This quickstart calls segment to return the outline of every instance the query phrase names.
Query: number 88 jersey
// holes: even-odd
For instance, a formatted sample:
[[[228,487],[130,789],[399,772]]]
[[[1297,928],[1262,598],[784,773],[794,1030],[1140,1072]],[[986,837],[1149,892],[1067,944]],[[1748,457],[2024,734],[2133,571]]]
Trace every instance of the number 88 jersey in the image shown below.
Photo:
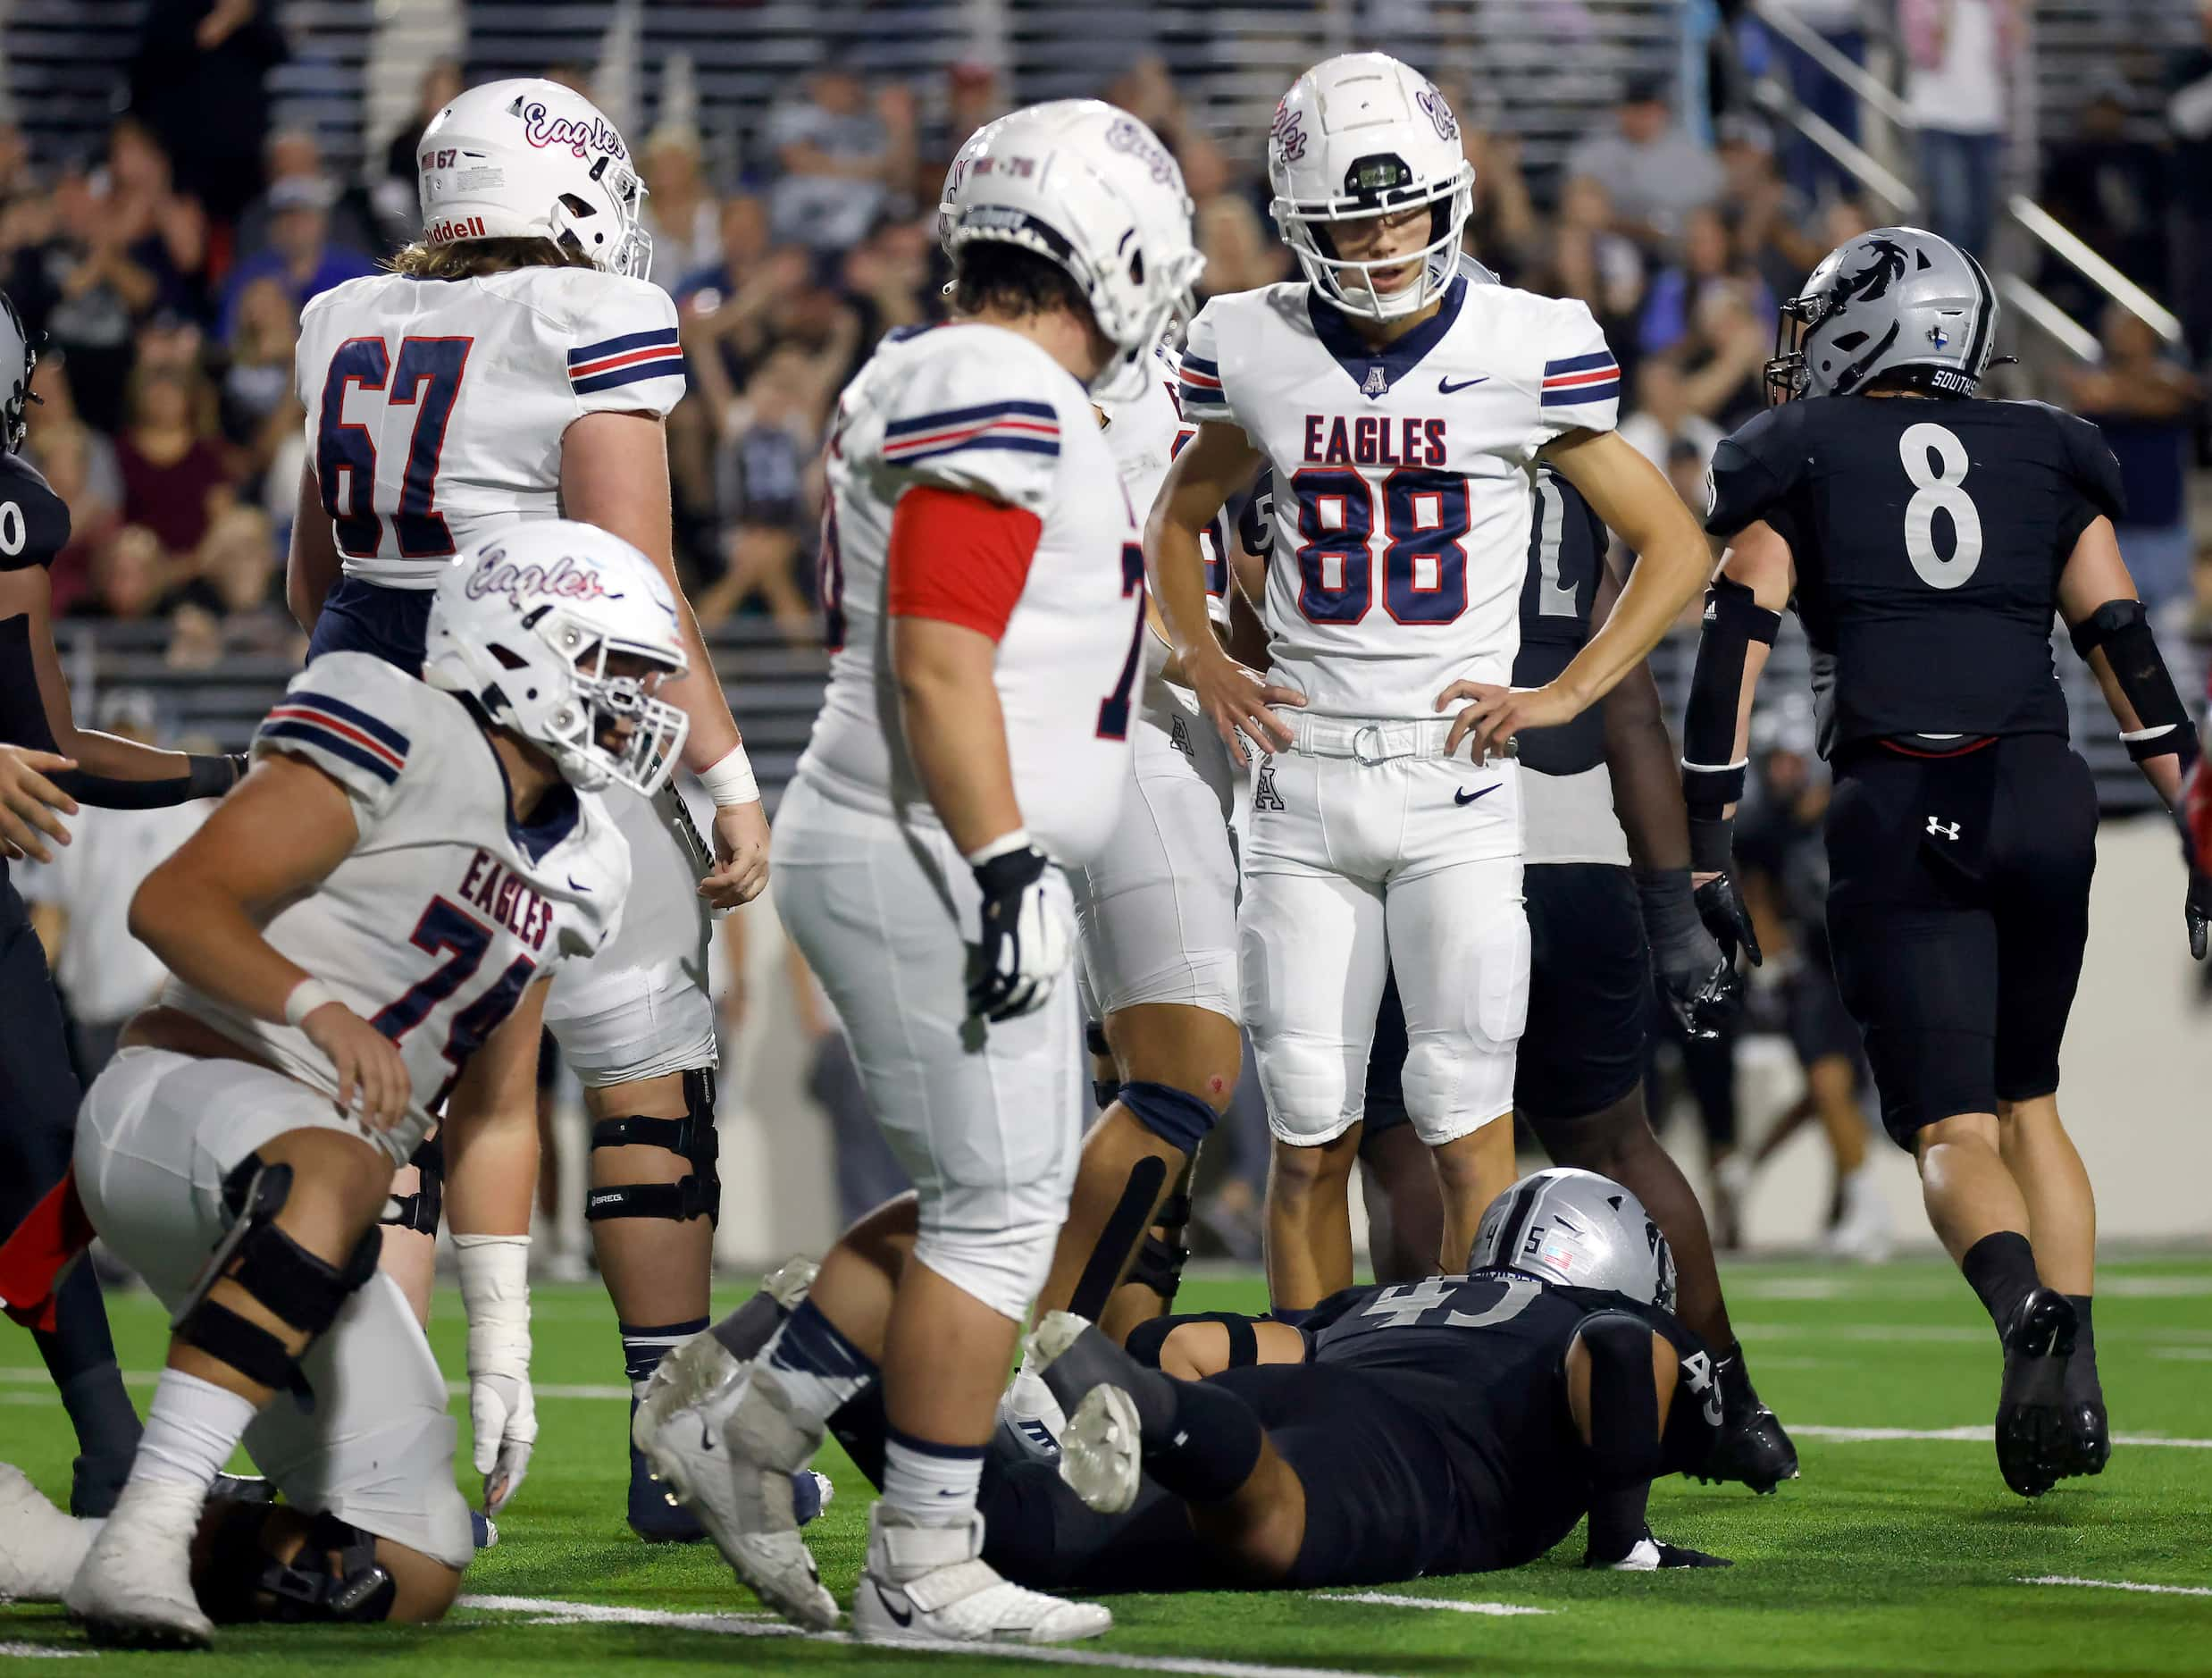
[[[2039,402],[1856,395],[1802,399],[1761,413],[1719,445],[1712,462],[1706,528],[1725,539],[1762,520],[1790,545],[1797,575],[1795,603],[1812,648],[1822,755],[1859,741],[1914,734],[2067,734],[2067,709],[2052,665],[2050,637],[2060,575],[2080,535],[2099,515],[2117,519],[2124,509],[2118,466],[2096,425]]]
[[[1437,313],[1387,347],[1371,346],[1307,284],[1286,284],[1212,298],[1189,328],[1178,390],[1187,421],[1236,424],[1270,461],[1274,473],[1273,538],[1265,612],[1274,676],[1302,690],[1313,714],[1380,719],[1434,718],[1436,696],[1457,679],[1506,684],[1519,645],[1519,605],[1530,542],[1532,463],[1542,446],[1568,432],[1613,428],[1620,389],[1619,371],[1587,306],[1462,278],[1448,287]]]
[[[390,588],[429,590],[445,559],[485,529],[517,519],[558,516],[562,437],[570,424],[591,411],[668,413],[685,390],[674,303],[648,282],[587,268],[533,266],[457,281],[387,274],[348,281],[314,298],[303,313],[294,368],[296,391],[305,411],[308,459],[348,575]]]

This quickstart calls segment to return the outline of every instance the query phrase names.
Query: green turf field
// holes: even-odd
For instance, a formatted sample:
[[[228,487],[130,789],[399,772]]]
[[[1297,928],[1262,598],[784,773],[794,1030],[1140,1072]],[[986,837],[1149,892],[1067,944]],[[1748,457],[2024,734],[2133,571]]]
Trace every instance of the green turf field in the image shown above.
[[[1672,1481],[1655,1495],[1652,1519],[1662,1534],[1736,1559],[1733,1570],[1652,1575],[1585,1574],[1579,1531],[1546,1560],[1515,1573],[1418,1582],[1383,1591],[1119,1598],[1113,1633],[1045,1658],[1110,1670],[1211,1674],[1677,1673],[2207,1673],[2212,1665],[2212,1263],[2201,1255],[2107,1264],[2097,1312],[2101,1364],[2119,1443],[2107,1472],[2027,1505],[2003,1489],[1987,1439],[1998,1357],[1986,1319],[1948,1267],[1918,1261],[1860,1271],[1740,1264],[1728,1272],[1732,1302],[1761,1389],[1797,1437],[1805,1476],[1771,1498]],[[542,1431],[529,1483],[501,1524],[503,1542],[471,1569],[463,1608],[443,1627],[226,1629],[214,1657],[96,1654],[52,1607],[0,1607],[0,1657],[90,1656],[105,1670],[373,1665],[398,1674],[596,1678],[714,1662],[744,1669],[886,1672],[940,1665],[1043,1671],[1030,1656],[894,1654],[789,1634],[736,1586],[709,1547],[647,1549],[623,1525],[624,1390],[610,1313],[596,1289],[566,1286],[537,1292],[537,1378]],[[24,1339],[0,1375],[0,1449],[52,1493],[65,1493],[71,1446]],[[867,1489],[838,1458],[839,1502],[809,1532],[829,1584],[846,1595],[860,1561]],[[162,1338],[158,1310],[138,1294],[112,1305],[127,1370],[152,1370]],[[1257,1284],[1207,1281],[1186,1289],[1192,1309],[1257,1305]],[[463,1368],[459,1302],[441,1296],[435,1340],[449,1372]],[[2128,1590],[2037,1582],[2054,1578],[2169,1589]]]

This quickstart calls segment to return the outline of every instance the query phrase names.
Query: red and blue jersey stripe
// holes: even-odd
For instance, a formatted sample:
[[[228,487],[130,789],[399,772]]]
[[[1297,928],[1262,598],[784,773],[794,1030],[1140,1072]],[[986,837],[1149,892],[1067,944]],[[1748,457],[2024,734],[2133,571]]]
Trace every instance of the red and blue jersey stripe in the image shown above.
[[[1180,398],[1185,404],[1203,407],[1219,407],[1226,400],[1217,363],[1186,353],[1180,362]]]
[[[1620,395],[1620,377],[1616,361],[1610,352],[1602,350],[1546,363],[1541,389],[1540,406],[1574,405],[1615,399]]]
[[[258,732],[261,738],[299,741],[373,773],[388,784],[396,783],[409,750],[408,737],[364,709],[326,695],[303,691],[289,692],[271,711]]]
[[[882,457],[886,465],[905,466],[963,450],[987,449],[1056,457],[1060,451],[1060,431],[1057,412],[1050,403],[1026,400],[1007,400],[890,421],[885,424]]]
[[[625,334],[569,350],[566,366],[573,390],[580,396],[649,379],[682,374],[683,357],[675,327],[670,327]]]

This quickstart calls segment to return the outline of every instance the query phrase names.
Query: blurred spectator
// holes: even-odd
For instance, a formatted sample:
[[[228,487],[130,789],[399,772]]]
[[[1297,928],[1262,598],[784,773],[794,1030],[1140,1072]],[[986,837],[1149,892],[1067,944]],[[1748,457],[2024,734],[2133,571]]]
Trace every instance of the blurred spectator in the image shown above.
[[[204,323],[211,313],[208,272],[209,236],[206,216],[197,201],[174,190],[171,164],[148,129],[127,116],[111,130],[103,213],[128,235],[128,256],[155,280],[156,290],[150,310]]]
[[[859,76],[831,65],[807,77],[802,97],[773,108],[765,130],[781,172],[770,189],[771,215],[775,239],[821,250],[840,250],[856,242],[877,219],[904,160],[913,155],[915,111],[910,91],[887,88],[873,100]]]
[[[2129,277],[2156,292],[2167,285],[2167,161],[2158,147],[2127,134],[2126,84],[2116,74],[2092,88],[2080,113],[2075,136],[2050,150],[2038,197],[2045,208]],[[2078,318],[2094,316],[2103,298],[2068,265],[2053,256],[2047,258],[2039,282],[2047,294]]]
[[[699,135],[689,127],[663,127],[649,137],[638,160],[641,176],[648,193],[641,221],[653,241],[653,271],[664,289],[676,293],[684,277],[716,261],[721,248],[721,226],[716,201],[706,185]]]
[[[11,121],[0,120],[0,201],[11,202],[38,189],[29,142],[19,125]]]
[[[149,0],[129,77],[129,109],[148,125],[176,169],[178,184],[221,222],[233,221],[260,186],[263,146],[268,125],[267,73],[289,56],[289,47],[275,20],[276,0]]]
[[[277,553],[268,516],[258,508],[235,507],[226,509],[214,524],[200,548],[197,573],[177,592],[168,662],[174,668],[212,668],[233,655],[291,659],[303,651],[301,634],[279,600]]]
[[[1774,344],[1773,313],[1755,314],[1753,298],[1740,283],[1730,282],[1707,288],[1692,306],[1690,333],[1678,348],[1684,354],[1685,397],[1689,411],[1711,419],[1724,432],[1732,431],[1766,406],[1764,368]],[[1703,512],[1702,495],[1691,504]]]
[[[359,250],[332,242],[328,214],[335,191],[324,179],[292,177],[277,181],[268,195],[270,243],[267,248],[239,262],[233,269],[224,292],[217,334],[227,342],[235,336],[239,302],[246,290],[258,279],[272,276],[281,281],[296,310],[323,291],[348,280],[375,273],[374,263]]]
[[[714,258],[683,274],[673,289],[680,307],[711,315],[751,277],[771,248],[767,207],[758,197],[740,193],[721,200],[717,215],[717,246]]]
[[[1485,131],[1465,122],[1462,127],[1463,152],[1476,170],[1473,191],[1474,213],[1468,228],[1469,245],[1476,256],[1510,284],[1521,284],[1541,253],[1541,231],[1521,166],[1521,143],[1519,135],[1505,131]]]
[[[76,617],[117,621],[141,621],[155,617],[166,586],[160,539],[144,526],[126,524],[117,528],[110,539],[95,551],[91,566],[91,591],[77,608]]]
[[[134,1014],[151,1003],[168,974],[160,961],[130,932],[126,920],[131,898],[148,874],[195,832],[214,805],[211,800],[147,810],[87,809],[71,826],[72,843],[54,847],[52,862],[20,864],[16,876],[57,985],[69,1006],[71,1049],[80,1079],[88,1081],[113,1055],[122,1028]],[[147,745],[157,741],[155,701],[144,690],[119,689],[103,694],[93,713],[97,728]]]
[[[326,236],[331,243],[363,254],[379,249],[376,220],[366,189],[356,180],[339,180],[326,169],[320,141],[311,130],[291,127],[272,136],[266,152],[267,189],[241,214],[233,245],[233,257],[241,260],[256,256],[270,249],[281,238],[276,223],[284,211],[313,195],[321,197],[326,219]]]
[[[1906,100],[1920,132],[1922,179],[1930,229],[1982,257],[1987,255],[1998,210],[1998,179],[2007,124],[2006,100],[2011,64],[2025,33],[2018,0],[1899,0],[1899,21],[1907,55]]]
[[[1670,350],[1689,335],[1693,313],[1715,287],[1736,286],[1755,315],[1772,315],[1773,301],[1756,275],[1743,273],[1736,261],[1727,226],[1717,209],[1699,208],[1688,215],[1677,256],[1650,278],[1638,331],[1638,352],[1646,356]]]
[[[1629,81],[1609,130],[1597,131],[1579,141],[1567,155],[1567,176],[1593,180],[1605,189],[1613,214],[1614,230],[1650,247],[1675,235],[1689,210],[1715,203],[1724,183],[1715,157],[1672,120],[1664,77],[1641,74]]]
[[[1855,143],[1859,139],[1859,99],[1847,85],[1776,30],[1764,30],[1777,66],[1800,105]],[[1766,11],[1785,15],[1806,27],[1851,63],[1864,67],[1867,41],[1867,0],[1766,0]],[[1816,144],[1798,135],[1790,143],[1787,161],[1787,182],[1807,200],[1853,190],[1855,183]]]
[[[840,277],[846,299],[859,315],[857,345],[870,348],[886,332],[897,327],[921,323],[929,314],[926,298],[935,244],[932,231],[919,221],[887,222],[846,255]]]
[[[195,424],[199,395],[197,373],[162,365],[141,365],[132,376],[126,425],[117,440],[117,456],[123,483],[122,516],[131,525],[149,532],[172,566],[189,563],[214,516],[230,502],[231,491],[220,452]]]
[[[976,61],[960,61],[947,67],[945,110],[942,124],[929,124],[924,143],[918,149],[909,192],[916,204],[934,206],[953,157],[976,130],[1011,108],[1001,75],[992,65]]]
[[[2212,357],[2212,0],[2199,0],[2200,42],[2171,55],[2166,69],[2166,117],[2174,137],[2171,158],[2174,197],[2173,268],[2175,299],[2192,355],[2201,361]]]
[[[1806,275],[1830,247],[1820,240],[1822,231],[1808,199],[1784,179],[1774,155],[1772,132],[1763,118],[1741,113],[1729,113],[1716,123],[1716,155],[1726,180],[1723,201],[1733,222],[1731,239],[1739,261],[1755,273],[1772,296],[1794,296]]]
[[[1255,289],[1291,278],[1292,253],[1244,197],[1226,192],[1209,200],[1199,208],[1194,227],[1197,246],[1206,260],[1197,287],[1200,298]]]
[[[49,566],[54,614],[68,615],[91,589],[94,555],[121,524],[117,506],[119,489],[103,487],[96,480],[98,457],[104,455],[110,477],[115,472],[113,450],[74,417],[42,424],[35,433],[31,452],[33,462],[71,512],[71,536]]]
[[[298,315],[281,281],[268,274],[248,283],[240,295],[226,361],[221,374],[219,410],[222,434],[232,449],[232,476],[242,485],[257,485],[285,439],[300,424],[302,415],[293,390],[293,358]]]
[[[420,232],[417,147],[424,130],[440,111],[463,90],[464,83],[459,67],[451,60],[435,60],[425,69],[419,88],[416,106],[394,133],[387,147],[383,174],[373,183],[370,194],[381,244],[390,249],[408,242]]]
[[[52,222],[32,230],[38,241],[19,251],[9,288],[33,333],[44,330],[52,347],[66,358],[78,412],[98,431],[113,432],[121,420],[123,391],[133,360],[134,326],[152,309],[161,291],[158,280],[130,255],[133,231],[110,213],[106,197],[81,168],[64,172],[54,189]]]
[[[1589,176],[1571,176],[1565,181],[1557,210],[1552,219],[1549,250],[1535,279],[1536,288],[1555,296],[1577,298],[1589,306],[1614,353],[1628,372],[1637,340],[1634,328],[1643,298],[1645,274],[1642,255],[1631,240],[1614,231],[1611,201],[1603,184]]]
[[[1655,466],[1664,472],[1678,446],[1693,449],[1701,472],[1724,432],[1689,406],[1689,395],[1680,365],[1671,357],[1655,357],[1641,363],[1635,377],[1635,407],[1619,424],[1620,434]]]
[[[2115,302],[2106,308],[2100,327],[2105,356],[2099,365],[2074,372],[2069,381],[2071,407],[2098,424],[2119,464],[2127,512],[2116,526],[2122,550],[2141,598],[2156,620],[2186,606],[2193,595],[2191,570],[2195,552],[2188,519],[2187,471],[2193,432],[2202,412],[2204,390],[2199,377],[2166,355],[2158,337],[2141,319]]]

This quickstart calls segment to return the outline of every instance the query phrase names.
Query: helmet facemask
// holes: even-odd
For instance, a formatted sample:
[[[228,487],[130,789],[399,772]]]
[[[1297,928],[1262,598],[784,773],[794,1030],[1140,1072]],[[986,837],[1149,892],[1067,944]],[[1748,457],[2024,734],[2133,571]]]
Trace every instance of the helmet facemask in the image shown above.
[[[549,214],[556,241],[578,250],[605,272],[643,281],[649,279],[652,253],[650,238],[640,223],[645,200],[649,196],[640,177],[624,163],[602,155],[595,164],[591,176],[605,193],[611,209],[606,213],[576,194],[562,193]],[[599,244],[603,230],[602,215],[611,212],[617,225],[604,248]]]
[[[511,704],[493,719],[549,751],[568,782],[582,791],[596,791],[613,782],[649,798],[670,776],[688,732],[689,718],[681,709],[657,697],[656,689],[669,676],[683,673],[666,665],[661,650],[607,635],[597,625],[556,605],[535,608],[522,620],[522,627],[550,647],[570,675],[566,695],[525,721]],[[624,656],[651,667],[645,675],[610,674],[609,661]],[[496,643],[490,650],[500,664],[520,670],[530,662]]]
[[[1807,332],[1827,314],[1826,300],[1818,294],[1806,294],[1783,299],[1778,306],[1774,355],[1764,364],[1764,379],[1770,407],[1805,397],[1811,379],[1803,345]]]
[[[1344,195],[1326,200],[1294,200],[1278,194],[1271,206],[1280,232],[1319,295],[1345,313],[1381,323],[1417,314],[1441,297],[1455,277],[1462,238],[1472,211],[1473,167],[1462,161],[1456,172],[1428,182],[1414,182],[1407,164],[1395,154],[1385,153],[1358,159],[1348,171]],[[1432,209],[1429,240],[1412,251],[1384,257],[1355,259],[1339,256],[1328,229],[1338,224],[1368,221],[1422,206]],[[1411,264],[1419,268],[1412,281],[1388,293],[1375,289],[1372,273]]]

